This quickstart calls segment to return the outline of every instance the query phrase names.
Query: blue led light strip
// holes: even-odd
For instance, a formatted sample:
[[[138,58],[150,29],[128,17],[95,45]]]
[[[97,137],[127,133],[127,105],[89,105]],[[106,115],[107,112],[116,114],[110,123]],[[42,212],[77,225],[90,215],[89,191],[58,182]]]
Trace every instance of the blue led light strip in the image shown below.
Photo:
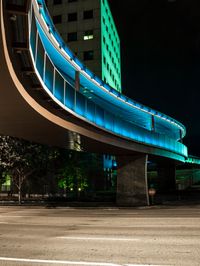
[[[174,156],[179,157],[179,160],[185,161],[183,157],[187,157],[187,148],[182,144],[178,142],[163,135],[159,134],[155,132],[151,132],[141,128],[135,126],[113,115],[106,111],[102,108],[88,100],[85,96],[77,92],[66,80],[55,66],[46,53],[43,45],[42,47],[42,42],[48,39],[39,22],[36,22],[37,28],[39,33],[32,31],[30,35],[30,50],[32,54],[32,58],[36,72],[44,88],[53,99],[57,103],[63,108],[72,113],[78,117],[94,125],[107,131],[122,137],[133,140],[137,142],[156,147],[175,153]],[[67,102],[68,98],[65,98],[66,94],[70,92],[75,96],[72,97],[71,106],[67,106]],[[46,70],[46,63],[47,57],[53,69],[51,73]],[[88,107],[89,105],[93,105],[95,111],[91,113],[85,113],[89,110]],[[50,84],[48,79],[45,84],[46,77],[49,73],[50,80],[53,76],[53,83]],[[42,50],[44,54],[42,58],[39,56]],[[35,46],[40,50],[36,51],[34,56]],[[38,46],[38,41],[40,41],[40,49]],[[182,159],[181,160],[179,155],[183,156]],[[54,38],[52,34],[51,37]],[[54,76],[57,75],[57,78]],[[72,102],[75,101],[75,104]]]
[[[172,118],[160,112],[154,110],[135,101],[120,93],[116,94],[115,90],[108,85],[109,84],[104,84],[104,82],[94,75],[91,71],[86,68],[84,64],[80,61],[66,45],[63,41],[56,29],[50,17],[44,1],[45,0],[39,0],[37,1],[38,5],[38,9],[40,10],[40,13],[45,24],[52,36],[52,37],[57,45],[58,48],[62,50],[65,54],[65,55],[68,60],[70,59],[73,65],[93,83],[100,88],[104,90],[111,95],[116,98],[120,101],[126,104],[143,112],[147,113],[178,127],[182,132],[182,138],[185,136],[186,132],[184,125]]]

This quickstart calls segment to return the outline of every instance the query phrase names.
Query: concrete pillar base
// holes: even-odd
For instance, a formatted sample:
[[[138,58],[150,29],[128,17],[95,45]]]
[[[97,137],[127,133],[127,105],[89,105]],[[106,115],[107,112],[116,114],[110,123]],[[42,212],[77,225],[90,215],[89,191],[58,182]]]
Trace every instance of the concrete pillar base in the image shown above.
[[[117,159],[117,193],[116,202],[118,206],[140,206],[149,205],[149,201],[147,183],[147,161],[148,155],[140,155],[138,156],[118,156]]]

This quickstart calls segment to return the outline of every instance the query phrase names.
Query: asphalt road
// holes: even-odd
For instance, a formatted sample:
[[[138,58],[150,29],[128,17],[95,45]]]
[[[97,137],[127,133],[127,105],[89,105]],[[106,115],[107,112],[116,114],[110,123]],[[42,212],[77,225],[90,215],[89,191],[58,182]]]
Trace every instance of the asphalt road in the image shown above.
[[[122,265],[182,265],[193,266],[200,265],[200,205],[195,206],[175,207],[129,208],[130,209],[107,208],[55,208],[33,207],[0,207],[0,265],[18,266],[73,265],[107,266]]]

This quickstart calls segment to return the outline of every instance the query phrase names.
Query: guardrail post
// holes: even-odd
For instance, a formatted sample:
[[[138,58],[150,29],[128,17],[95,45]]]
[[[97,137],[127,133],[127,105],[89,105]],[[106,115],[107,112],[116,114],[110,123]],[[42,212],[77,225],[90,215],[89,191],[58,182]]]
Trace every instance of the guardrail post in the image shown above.
[[[77,71],[75,73],[75,88],[78,92],[80,89],[80,73],[81,72]]]
[[[152,131],[155,131],[155,119],[153,115],[152,114],[151,125]]]

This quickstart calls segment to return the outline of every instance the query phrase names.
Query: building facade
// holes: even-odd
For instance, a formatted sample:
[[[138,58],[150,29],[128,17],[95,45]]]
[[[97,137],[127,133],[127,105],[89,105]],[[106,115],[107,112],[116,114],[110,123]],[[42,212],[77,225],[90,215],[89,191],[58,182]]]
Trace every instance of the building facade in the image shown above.
[[[109,5],[107,0],[47,0],[47,5],[55,25],[64,40],[79,59],[84,62],[87,67],[91,70],[105,82],[117,90],[121,92],[121,75],[120,42],[119,36],[111,13]]]

